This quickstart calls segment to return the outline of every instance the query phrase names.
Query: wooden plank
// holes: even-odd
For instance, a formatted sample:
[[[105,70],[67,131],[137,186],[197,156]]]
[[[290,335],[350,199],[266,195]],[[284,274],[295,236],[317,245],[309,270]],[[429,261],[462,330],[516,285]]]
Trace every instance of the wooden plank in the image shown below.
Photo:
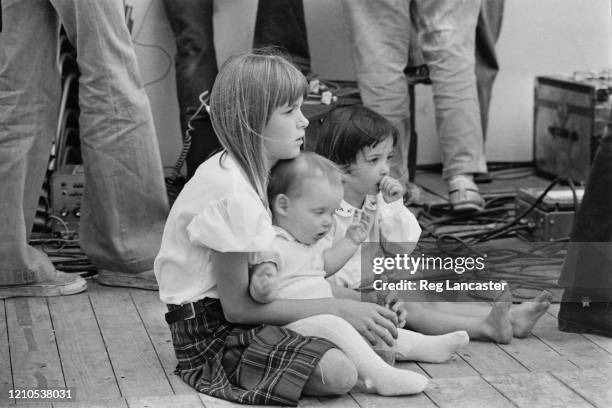
[[[485,342],[472,341],[462,349],[458,353],[465,361],[479,373],[483,375],[487,374],[492,375],[506,373],[515,373],[528,372],[527,368],[513,358],[501,348],[497,344]]]
[[[162,367],[143,325],[128,291],[118,290],[109,291],[92,288],[89,294],[94,310],[122,395],[127,398],[143,396],[170,395],[172,391]]]
[[[67,402],[57,402],[53,403],[53,408],[127,408],[128,406],[124,398],[110,398],[108,399],[84,400],[79,401]]]
[[[505,351],[531,371],[571,370],[576,369],[578,366],[570,361],[536,336],[531,335],[522,339],[515,339],[509,344],[499,346]],[[535,326],[535,331],[544,332],[556,330],[556,322],[549,319],[539,319]]]
[[[465,377],[468,376],[478,376],[478,372],[464,360],[463,360],[459,354],[455,353],[451,359],[444,363],[417,363],[430,377],[435,378]]]
[[[5,300],[0,300],[0,406],[9,404],[8,394],[9,390],[14,388],[13,385],[12,374],[10,362],[8,335],[8,331],[5,308]]]
[[[606,337],[600,335],[590,334],[584,334],[585,337],[592,342],[608,352],[612,354],[612,338]],[[560,304],[553,304],[549,309],[548,313],[556,319],[558,315]]]
[[[556,372],[550,373],[563,383],[592,404],[598,407],[605,408],[612,407],[612,389],[610,386],[610,378],[612,378],[612,366],[608,366],[603,369],[591,369]]]
[[[223,399],[217,398],[204,394],[199,393],[198,396],[204,407],[209,408],[244,408],[246,405],[231,402]],[[265,408],[270,406],[258,405],[249,405],[248,408]],[[300,400],[301,405],[302,400]]]
[[[540,372],[541,373],[517,374],[512,374],[500,376],[486,376],[483,378],[487,381],[519,407],[532,408],[542,408],[593,407],[587,401],[567,387],[562,383],[548,373]]]
[[[307,398],[301,399],[298,406],[305,408],[319,408],[323,407],[328,408],[359,408],[359,406],[355,400],[348,394],[345,394],[340,396],[334,397],[329,397]]]
[[[439,407],[462,408],[477,408],[481,407],[486,408],[492,407],[499,408],[513,407],[511,402],[480,377],[464,377],[462,378],[437,378],[432,380],[425,392],[430,399]]]
[[[530,336],[522,339],[515,339],[509,344],[499,346],[508,354],[518,361],[530,371],[572,370],[578,367],[540,339],[534,336]]]
[[[64,388],[65,384],[48,308],[46,298],[14,298],[5,300],[8,335],[13,373],[14,389],[37,389]]]
[[[164,315],[167,310],[166,306],[160,301],[158,292],[135,290],[130,293],[132,297],[159,359],[164,369],[169,382],[175,394],[197,394],[197,391],[185,383],[181,378],[174,374],[174,370],[176,366],[177,362],[171,340],[171,336],[169,328],[164,319]]]
[[[73,387],[75,393],[74,398],[80,400],[113,399],[121,396],[106,349],[87,294],[83,294],[67,297],[56,297],[48,299],[49,307],[55,331],[67,387]]]
[[[600,367],[605,364],[612,364],[612,355],[586,338],[582,335],[573,333],[567,333],[559,331],[557,327],[557,319],[547,313],[540,318],[541,324],[534,327],[533,334],[560,354],[579,367],[584,368],[595,368]]]
[[[425,393],[421,393],[414,395],[408,396],[386,397],[374,394],[355,393],[351,393],[351,395],[361,408],[382,408],[380,407],[389,408],[435,408],[436,406],[427,396]]]
[[[139,397],[129,398],[127,400],[129,408],[164,408],[168,407],[177,408],[202,408],[205,406],[196,394],[184,394],[180,395],[156,396]]]

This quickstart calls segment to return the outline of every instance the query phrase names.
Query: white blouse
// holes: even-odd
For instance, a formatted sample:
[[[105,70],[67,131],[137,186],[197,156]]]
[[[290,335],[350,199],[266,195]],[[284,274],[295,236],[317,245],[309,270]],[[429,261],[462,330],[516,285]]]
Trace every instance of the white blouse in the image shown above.
[[[178,305],[196,301],[208,297],[215,298],[219,297],[212,269],[211,256],[211,249],[220,252],[254,252],[268,249],[275,235],[271,222],[270,214],[237,164],[229,154],[218,153],[200,165],[193,177],[184,187],[172,207],[165,226],[160,251],[154,263],[154,270],[159,286],[160,299],[165,303]]]
[[[387,204],[382,197],[382,193],[375,196],[367,196],[361,210],[343,200],[340,207],[334,213],[335,226],[333,232],[333,242],[336,242],[344,237],[348,228],[352,224],[356,212],[364,212],[374,221],[370,223],[370,229],[364,243],[379,243],[387,253],[393,253],[399,250],[403,253],[410,254],[414,249],[422,231],[415,216],[404,205],[401,199]],[[374,275],[370,270],[362,271],[362,245],[339,271],[327,279],[337,285],[355,289],[359,287],[363,280],[367,280]]]

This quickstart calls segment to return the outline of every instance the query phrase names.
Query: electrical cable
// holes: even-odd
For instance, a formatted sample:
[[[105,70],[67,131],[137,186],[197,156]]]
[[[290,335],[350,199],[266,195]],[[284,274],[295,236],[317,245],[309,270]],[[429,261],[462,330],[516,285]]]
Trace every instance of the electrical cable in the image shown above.
[[[167,59],[168,63],[165,71],[162,75],[155,79],[147,82],[143,84],[144,89],[145,88],[162,81],[169,75],[172,69],[173,63],[173,59],[171,55],[162,47],[158,45],[152,44],[148,44],[142,43],[134,39],[133,42],[136,45],[147,48],[151,48],[160,50],[164,54]]]
[[[418,218],[423,228],[424,242],[433,243],[442,253],[453,257],[470,255],[485,256],[479,245],[487,241],[516,235],[518,231],[534,228],[530,225],[521,223],[524,218],[542,202],[550,190],[561,182],[566,182],[572,192],[574,207],[577,211],[579,202],[574,183],[563,177],[558,177],[550,183],[529,207],[518,214],[513,214],[516,208],[508,202],[515,196],[496,197],[487,201],[484,212],[468,214],[452,214],[446,205],[431,206],[420,212]],[[531,246],[527,252],[514,249],[487,249],[486,253],[488,265],[485,271],[473,271],[473,275],[454,276],[454,280],[489,280],[494,279],[508,282],[515,297],[522,298],[521,291],[549,289],[558,287],[556,283],[557,275],[549,272],[560,269],[564,259],[565,243],[569,238],[563,238],[535,247]],[[453,224],[465,230],[440,233],[440,231],[452,229]],[[474,298],[490,299],[476,292],[470,292],[469,295]],[[449,277],[437,277],[434,279],[441,279]]]

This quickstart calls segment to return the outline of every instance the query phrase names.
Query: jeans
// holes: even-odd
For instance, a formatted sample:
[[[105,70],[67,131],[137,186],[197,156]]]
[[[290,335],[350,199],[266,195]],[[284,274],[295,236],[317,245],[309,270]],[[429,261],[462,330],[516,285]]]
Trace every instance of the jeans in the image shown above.
[[[415,2],[417,31],[425,62],[429,67],[433,90],[437,129],[442,157],[444,179],[460,174],[486,172],[481,123],[475,77],[475,31],[481,0],[411,0]],[[344,8],[348,19],[354,64],[359,88],[364,104],[382,115],[398,128],[400,135],[396,148],[396,158],[392,170],[393,175],[403,181],[407,180],[407,160],[409,129],[409,105],[407,84],[403,69],[407,66],[410,40],[410,0],[343,0]]]
[[[505,0],[482,0],[482,2],[476,30],[476,61],[475,70],[477,82],[478,97],[481,117],[481,124],[483,131],[483,137],[486,138],[487,130],[489,109],[491,98],[493,84],[497,75],[499,68],[495,46],[500,34],[503,17],[504,7]]]
[[[253,46],[256,47],[271,45],[280,47],[284,51],[288,53],[293,63],[305,74],[310,71],[310,57],[303,4],[303,0],[259,0],[255,28]]]
[[[175,36],[177,52],[175,59],[177,94],[179,105],[181,130],[183,135],[187,129],[187,122],[199,106],[199,95],[206,90],[210,91],[218,72],[213,37],[213,0],[164,0],[164,4],[169,21]]]
[[[160,245],[164,223],[168,208],[160,154],[148,100],[140,81],[136,58],[124,18],[122,0],[2,0],[3,30],[0,36],[0,226],[0,285],[31,283],[43,278],[54,267],[46,255],[28,243],[57,124],[61,89],[57,59],[59,23],[63,24],[70,40],[77,50],[77,63],[81,73],[79,91],[81,147],[85,171],[85,184],[80,225],[80,245],[96,267],[120,272],[137,273],[151,269]]]
[[[570,296],[565,298],[570,301],[580,301],[581,295],[587,293],[592,301],[612,301],[612,135],[603,139],[594,159],[582,202],[579,211],[577,212],[565,261],[559,281],[559,285],[567,289]],[[572,299],[572,295],[579,297]]]

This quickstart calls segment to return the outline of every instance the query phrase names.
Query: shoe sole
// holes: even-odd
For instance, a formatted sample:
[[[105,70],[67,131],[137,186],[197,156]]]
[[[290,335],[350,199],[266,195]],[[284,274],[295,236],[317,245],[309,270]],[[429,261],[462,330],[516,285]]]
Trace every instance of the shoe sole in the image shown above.
[[[157,284],[140,279],[128,276],[118,275],[110,277],[108,276],[98,274],[98,276],[94,278],[98,283],[105,286],[116,287],[120,287],[140,289],[147,290],[156,291],[160,290]]]
[[[576,322],[561,318],[558,318],[558,327],[560,331],[580,334],[589,333],[603,335],[607,337],[612,337],[612,333],[607,333],[604,331],[592,328]]]
[[[477,212],[483,211],[484,208],[480,205],[476,203],[460,203],[462,204],[452,205],[451,203],[451,211],[456,213]]]
[[[67,296],[77,294],[83,292],[87,289],[87,282],[83,279],[82,282],[72,282],[66,285],[55,285],[47,287],[43,286],[30,286],[26,285],[11,287],[6,287],[0,288],[0,299],[5,299],[19,297],[46,297]]]

